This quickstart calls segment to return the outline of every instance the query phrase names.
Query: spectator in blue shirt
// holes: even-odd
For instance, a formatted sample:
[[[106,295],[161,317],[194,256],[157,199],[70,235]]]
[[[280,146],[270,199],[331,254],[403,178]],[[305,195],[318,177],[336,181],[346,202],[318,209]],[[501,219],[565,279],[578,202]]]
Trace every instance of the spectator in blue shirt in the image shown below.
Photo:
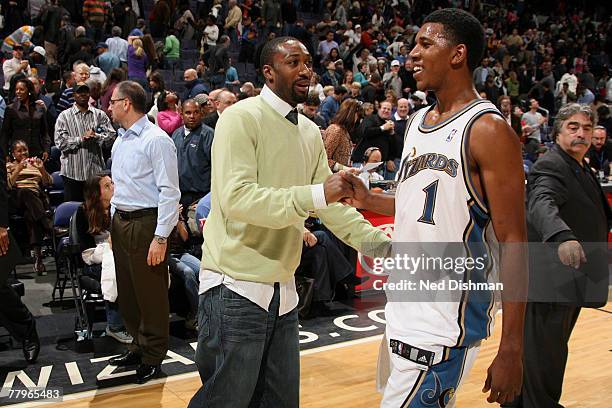
[[[334,93],[325,98],[320,107],[320,112],[326,123],[328,125],[339,109],[340,103],[344,97],[347,93],[346,87],[340,86],[334,88]]]
[[[105,43],[98,43],[95,50],[98,55],[95,60],[96,65],[108,76],[112,70],[112,69],[120,67],[121,62],[119,58],[108,50],[108,45]]]

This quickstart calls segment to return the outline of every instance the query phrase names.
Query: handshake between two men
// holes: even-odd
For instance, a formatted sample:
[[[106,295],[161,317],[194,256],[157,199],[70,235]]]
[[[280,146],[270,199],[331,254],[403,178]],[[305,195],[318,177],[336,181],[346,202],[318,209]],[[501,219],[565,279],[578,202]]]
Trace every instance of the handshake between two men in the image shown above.
[[[324,191],[326,200],[328,204],[335,202],[338,202],[350,205],[357,208],[365,208],[365,203],[369,196],[369,191],[362,179],[356,176],[352,170],[341,171],[330,176],[324,183]]]

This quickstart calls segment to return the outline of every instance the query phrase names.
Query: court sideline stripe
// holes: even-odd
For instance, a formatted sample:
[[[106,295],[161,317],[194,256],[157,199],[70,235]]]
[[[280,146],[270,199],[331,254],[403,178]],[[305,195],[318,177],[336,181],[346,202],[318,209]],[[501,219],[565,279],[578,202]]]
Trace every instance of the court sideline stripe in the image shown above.
[[[149,381],[145,386],[130,384],[121,385],[107,388],[90,390],[66,395],[63,398],[62,402],[65,402],[112,393],[136,389],[140,389],[151,386],[193,378],[199,376],[198,370],[190,372],[157,379]],[[383,335],[378,335],[347,341],[306,350],[300,352],[300,357],[346,347],[372,342],[382,339]],[[33,401],[10,405],[11,408],[21,408],[38,407],[44,405],[49,406],[52,402],[38,401]],[[56,403],[61,405],[61,402]],[[54,404],[53,406],[60,406]]]

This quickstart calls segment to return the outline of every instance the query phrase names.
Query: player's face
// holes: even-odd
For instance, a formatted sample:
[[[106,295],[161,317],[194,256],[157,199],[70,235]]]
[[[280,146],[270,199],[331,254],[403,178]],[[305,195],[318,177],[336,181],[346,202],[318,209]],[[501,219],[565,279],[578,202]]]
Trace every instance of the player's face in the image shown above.
[[[593,125],[591,119],[586,115],[582,113],[577,113],[569,118],[563,123],[559,133],[557,136],[557,141],[560,146],[565,152],[574,157],[583,157],[586,153],[590,146],[593,134]]]
[[[310,82],[312,75],[312,59],[308,51],[304,45],[298,41],[294,40],[290,40],[281,44],[274,56],[273,65],[265,65],[263,69],[265,78],[268,80],[270,88],[282,99],[293,106],[303,102],[307,99]]]
[[[416,37],[415,46],[410,53],[413,64],[413,76],[416,82],[418,90],[426,91],[428,90],[437,91],[447,79],[447,71],[449,70],[451,54],[453,50],[448,39],[444,36],[444,28],[442,24],[436,23],[426,23],[420,29]]]

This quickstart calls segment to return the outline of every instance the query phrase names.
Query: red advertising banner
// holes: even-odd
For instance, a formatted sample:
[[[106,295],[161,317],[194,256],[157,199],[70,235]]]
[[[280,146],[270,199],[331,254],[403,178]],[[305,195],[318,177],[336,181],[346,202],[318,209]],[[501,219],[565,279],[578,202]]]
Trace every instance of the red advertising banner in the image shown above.
[[[355,291],[359,292],[373,289],[373,284],[376,279],[384,283],[388,276],[373,273],[373,259],[360,253],[357,254],[356,271],[356,276],[362,278],[363,283],[355,287]],[[390,236],[394,227],[394,217],[380,214],[365,210],[361,210],[362,215],[373,225],[378,227]]]

